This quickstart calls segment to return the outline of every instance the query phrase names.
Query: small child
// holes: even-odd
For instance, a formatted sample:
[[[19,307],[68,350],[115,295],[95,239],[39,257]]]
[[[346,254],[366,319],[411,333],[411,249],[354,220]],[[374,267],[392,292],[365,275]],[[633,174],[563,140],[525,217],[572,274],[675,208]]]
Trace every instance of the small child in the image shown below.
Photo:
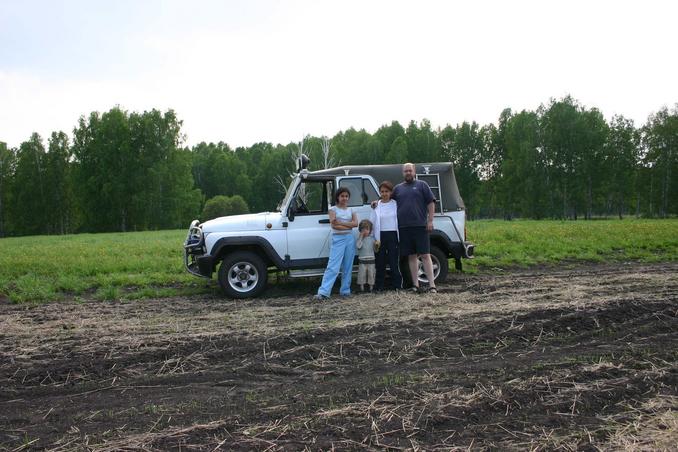
[[[371,221],[364,219],[359,224],[359,237],[356,246],[358,250],[358,256],[359,264],[357,282],[360,288],[361,292],[364,292],[364,287],[367,282],[370,292],[374,290],[376,268],[375,267],[375,239],[372,235],[373,225]]]

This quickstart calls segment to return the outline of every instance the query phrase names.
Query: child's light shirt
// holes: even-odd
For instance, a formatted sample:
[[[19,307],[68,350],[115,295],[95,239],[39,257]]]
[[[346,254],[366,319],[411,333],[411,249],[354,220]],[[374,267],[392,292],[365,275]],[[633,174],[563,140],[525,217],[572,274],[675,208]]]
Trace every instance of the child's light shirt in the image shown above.
[[[329,210],[334,210],[336,219],[343,222],[351,222],[353,215],[353,211],[351,207],[347,207],[346,209],[343,209],[338,206],[332,206]],[[332,233],[337,234],[342,234],[351,233],[351,230],[337,230],[332,227]]]

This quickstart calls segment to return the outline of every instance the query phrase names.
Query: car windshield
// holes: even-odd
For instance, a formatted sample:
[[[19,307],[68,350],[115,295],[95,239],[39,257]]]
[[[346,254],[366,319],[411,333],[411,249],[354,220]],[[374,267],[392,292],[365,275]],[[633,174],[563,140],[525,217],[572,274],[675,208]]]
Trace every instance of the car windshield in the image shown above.
[[[297,177],[293,178],[288,187],[285,195],[282,201],[277,205],[276,210],[277,212],[281,212],[282,207],[287,204],[290,197],[292,196],[294,187],[295,187],[296,178]]]

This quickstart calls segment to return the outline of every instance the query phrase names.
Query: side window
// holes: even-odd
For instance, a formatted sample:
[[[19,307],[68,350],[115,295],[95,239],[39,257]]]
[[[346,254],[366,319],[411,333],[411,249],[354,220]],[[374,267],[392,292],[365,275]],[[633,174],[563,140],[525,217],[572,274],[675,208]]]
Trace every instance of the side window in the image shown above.
[[[296,214],[299,215],[320,214],[328,212],[327,193],[326,183],[321,181],[309,181],[300,184],[295,195],[294,202],[296,202]]]
[[[344,187],[348,188],[350,193],[349,206],[352,207],[362,206],[364,203],[363,197],[363,193],[362,178],[358,177],[353,178],[345,178],[341,179],[339,183],[339,187]]]
[[[365,178],[363,180],[363,191],[365,195],[366,199],[366,204],[379,199],[379,195],[375,189],[372,183],[369,179]]]
[[[349,206],[354,207],[362,206],[380,198],[379,196],[369,179],[360,177],[352,177],[350,178],[342,178],[339,183],[339,187],[345,187],[349,189],[350,195]]]

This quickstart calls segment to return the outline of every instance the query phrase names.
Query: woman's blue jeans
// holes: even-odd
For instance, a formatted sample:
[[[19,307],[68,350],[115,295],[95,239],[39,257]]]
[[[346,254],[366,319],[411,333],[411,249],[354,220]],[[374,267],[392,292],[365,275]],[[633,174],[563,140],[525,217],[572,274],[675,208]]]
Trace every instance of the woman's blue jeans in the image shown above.
[[[342,272],[340,294],[343,295],[350,295],[351,291],[352,271],[354,258],[356,249],[354,234],[350,232],[347,234],[332,234],[332,240],[328,264],[323,276],[321,285],[317,294],[329,297],[333,286],[340,270]]]

